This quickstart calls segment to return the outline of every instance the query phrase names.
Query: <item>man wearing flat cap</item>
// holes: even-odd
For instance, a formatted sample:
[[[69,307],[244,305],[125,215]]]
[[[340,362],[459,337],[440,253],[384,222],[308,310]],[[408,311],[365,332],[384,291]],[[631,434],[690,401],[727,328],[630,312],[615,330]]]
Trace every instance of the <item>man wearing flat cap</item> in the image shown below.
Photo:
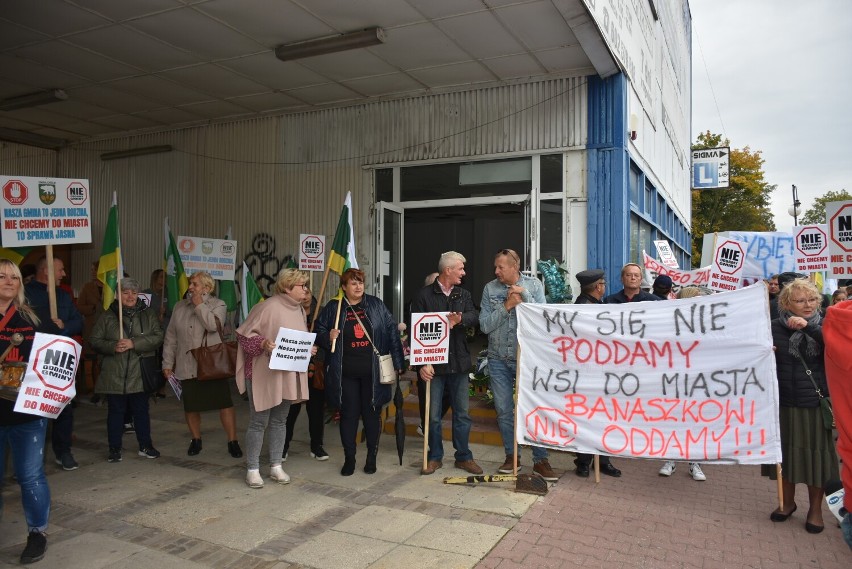
[[[652,293],[662,300],[668,300],[672,289],[673,282],[670,276],[666,275],[658,275],[655,279],[652,285]]]
[[[581,294],[577,298],[574,304],[602,304],[606,288],[605,274],[603,270],[597,269],[589,269],[578,273],[575,276],[580,285]],[[576,475],[582,477],[589,477],[591,464],[594,454],[576,453],[577,457],[574,462],[576,466]],[[609,476],[620,477],[621,471],[612,465],[608,456],[601,456],[600,467],[601,472]]]

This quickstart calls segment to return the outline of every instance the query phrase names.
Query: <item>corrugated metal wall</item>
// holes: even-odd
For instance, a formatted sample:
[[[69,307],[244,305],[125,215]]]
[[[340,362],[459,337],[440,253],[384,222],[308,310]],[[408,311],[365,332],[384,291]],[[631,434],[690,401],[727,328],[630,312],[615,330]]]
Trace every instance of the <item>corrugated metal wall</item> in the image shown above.
[[[248,259],[255,274],[275,275],[287,255],[296,255],[299,233],[325,233],[330,244],[346,191],[352,191],[358,260],[369,273],[372,262],[372,172],[365,166],[425,160],[456,160],[462,158],[580,147],[586,143],[586,78],[577,77],[397,100],[290,115],[259,118],[88,142],[60,151],[57,159],[52,152],[11,146],[0,151],[4,171],[10,174],[89,178],[91,184],[94,244],[73,247],[72,283],[77,289],[87,280],[89,262],[98,258],[105,219],[114,190],[118,195],[124,253],[128,271],[145,284],[150,271],[162,265],[162,219],[168,215],[174,234],[221,237],[230,225],[239,244],[239,257]],[[100,152],[164,144],[173,145],[174,152],[105,162],[100,160]],[[32,157],[14,157],[15,151]]]

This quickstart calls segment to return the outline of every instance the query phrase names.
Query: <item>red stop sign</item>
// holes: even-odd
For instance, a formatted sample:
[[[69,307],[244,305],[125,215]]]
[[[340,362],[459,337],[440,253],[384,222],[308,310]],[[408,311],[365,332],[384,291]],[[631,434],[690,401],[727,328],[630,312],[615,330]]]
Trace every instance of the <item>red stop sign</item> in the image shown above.
[[[810,227],[802,230],[798,235],[796,242],[796,248],[803,256],[816,256],[821,254],[827,246],[827,237],[825,233],[817,227]]]
[[[8,180],[3,187],[3,197],[10,205],[20,205],[27,201],[28,197],[28,188],[21,180]]]
[[[734,274],[742,268],[745,260],[745,253],[741,245],[738,241],[728,240],[718,248],[716,256],[716,263],[720,272],[727,274]]]
[[[845,204],[839,208],[837,212],[832,217],[829,223],[831,238],[841,249],[847,252],[852,252],[852,239],[839,237],[842,230],[847,233],[850,231],[849,227],[852,227],[852,221],[849,220],[852,218],[852,204]],[[843,226],[841,228],[841,221]]]

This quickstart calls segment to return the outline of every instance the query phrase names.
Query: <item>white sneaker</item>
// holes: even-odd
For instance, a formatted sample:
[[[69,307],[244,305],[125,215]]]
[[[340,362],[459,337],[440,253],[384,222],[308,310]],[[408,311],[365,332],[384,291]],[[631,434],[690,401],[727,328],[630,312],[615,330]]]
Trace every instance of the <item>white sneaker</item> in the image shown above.
[[[259,470],[248,469],[245,481],[248,486],[256,489],[263,488],[264,484],[263,480],[259,473]]]
[[[695,481],[706,481],[706,476],[703,472],[701,466],[697,463],[689,463],[689,472],[692,477]]]
[[[676,469],[676,463],[673,461],[666,461],[659,471],[659,475],[664,476],[671,476]]]
[[[270,472],[270,479],[280,484],[286,484],[290,483],[290,478],[288,474],[284,472],[280,464],[271,467]]]

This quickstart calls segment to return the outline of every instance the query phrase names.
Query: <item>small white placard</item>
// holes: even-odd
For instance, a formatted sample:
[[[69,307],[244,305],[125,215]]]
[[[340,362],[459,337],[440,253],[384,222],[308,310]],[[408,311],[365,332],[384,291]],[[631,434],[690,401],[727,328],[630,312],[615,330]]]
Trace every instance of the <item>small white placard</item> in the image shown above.
[[[33,342],[30,358],[14,409],[15,412],[30,414],[55,419],[76,394],[75,378],[82,348],[75,340],[64,336],[36,333]]]
[[[301,372],[307,371],[316,334],[280,327],[276,342],[276,347],[271,354],[269,365],[270,369]]]
[[[447,363],[449,359],[449,350],[450,330],[448,318],[448,312],[438,312],[434,313],[412,313],[410,361],[411,365],[438,364]]]

